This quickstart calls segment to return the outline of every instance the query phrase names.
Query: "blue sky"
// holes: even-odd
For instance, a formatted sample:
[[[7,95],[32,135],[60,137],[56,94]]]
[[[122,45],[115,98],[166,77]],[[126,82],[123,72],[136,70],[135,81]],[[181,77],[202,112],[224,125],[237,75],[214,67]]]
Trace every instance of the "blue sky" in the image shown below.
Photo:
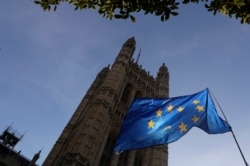
[[[42,153],[38,163],[42,163],[99,71],[108,64],[112,64],[122,45],[129,38],[134,36],[136,40],[136,49],[134,57],[138,55],[139,49],[141,49],[141,55],[139,63],[154,76],[164,61],[167,65],[170,73],[170,97],[192,94],[208,87],[213,93],[223,109],[236,135],[246,159],[250,160],[250,112],[249,108],[250,96],[250,79],[249,75],[250,67],[249,45],[250,33],[249,25],[242,25],[239,21],[219,14],[214,16],[201,5],[189,5],[181,6],[180,15],[172,18],[166,22],[161,22],[159,17],[136,14],[137,22],[133,23],[129,20],[108,20],[101,17],[97,12],[92,10],[84,11],[75,11],[73,6],[67,5],[60,5],[56,12],[45,12],[30,0],[1,0],[0,5],[0,125],[1,132],[10,124],[21,133],[25,133],[24,137],[16,147],[16,150],[22,150],[22,154],[30,158],[42,148]],[[245,165],[231,134],[209,135],[194,127],[185,137],[169,145],[169,166],[181,166],[185,165],[196,166],[226,166]]]

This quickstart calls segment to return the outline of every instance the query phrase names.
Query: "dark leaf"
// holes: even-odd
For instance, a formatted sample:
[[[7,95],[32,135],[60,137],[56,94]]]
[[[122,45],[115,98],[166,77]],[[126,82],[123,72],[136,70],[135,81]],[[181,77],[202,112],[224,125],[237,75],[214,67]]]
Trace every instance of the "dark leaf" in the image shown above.
[[[177,16],[178,14],[178,12],[170,12],[173,16]]]
[[[209,8],[211,7],[207,4],[205,4],[205,8]]]
[[[165,16],[163,15],[162,14],[161,19],[162,22],[165,21]]]
[[[183,0],[183,2],[181,3],[186,4],[190,2],[190,0],[189,0]]]
[[[34,1],[35,4],[41,4],[41,2],[39,1]]]
[[[116,18],[119,19],[123,18],[122,17],[122,15],[117,14],[113,16]]]
[[[130,15],[130,18],[133,23],[137,22],[136,21],[136,20],[134,16]]]
[[[162,11],[158,11],[154,14],[157,16],[162,15]]]
[[[169,19],[170,15],[169,13],[167,14],[165,14],[165,21]]]

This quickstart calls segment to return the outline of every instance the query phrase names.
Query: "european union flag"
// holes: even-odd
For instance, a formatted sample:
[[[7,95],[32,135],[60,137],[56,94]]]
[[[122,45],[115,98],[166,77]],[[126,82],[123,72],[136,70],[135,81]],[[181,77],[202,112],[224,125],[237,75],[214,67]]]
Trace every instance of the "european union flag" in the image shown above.
[[[176,141],[187,133],[191,128],[195,126],[201,129],[210,134],[218,134],[227,132],[232,130],[229,124],[218,116],[214,103],[209,93],[208,88],[202,91],[192,95],[170,98],[164,98],[160,99],[154,98],[140,98],[135,100],[130,107],[124,121],[119,135],[116,143],[115,152],[120,152],[122,151],[135,149],[144,148],[152,146],[170,143]]]

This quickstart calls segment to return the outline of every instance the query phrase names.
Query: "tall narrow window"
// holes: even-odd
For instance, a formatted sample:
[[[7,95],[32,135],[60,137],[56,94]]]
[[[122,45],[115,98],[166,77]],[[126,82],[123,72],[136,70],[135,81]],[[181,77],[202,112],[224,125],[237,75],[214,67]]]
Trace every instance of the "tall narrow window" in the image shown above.
[[[125,88],[124,89],[123,94],[121,98],[121,101],[125,103],[127,103],[129,99],[130,94],[132,90],[132,88],[131,84],[127,84]]]
[[[101,160],[99,162],[99,166],[110,166],[113,152],[114,147],[115,143],[115,141],[109,137],[108,136],[104,150],[102,154]]]
[[[141,156],[140,151],[136,151],[135,156],[134,162],[134,166],[141,166],[142,164],[142,154]]]

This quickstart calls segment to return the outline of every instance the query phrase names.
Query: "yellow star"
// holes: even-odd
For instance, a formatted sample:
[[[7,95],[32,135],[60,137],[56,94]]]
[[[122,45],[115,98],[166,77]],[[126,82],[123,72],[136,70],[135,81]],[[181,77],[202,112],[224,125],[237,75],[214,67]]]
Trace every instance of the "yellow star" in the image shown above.
[[[167,108],[168,112],[171,112],[172,111],[174,107],[170,104]]]
[[[177,126],[180,128],[180,132],[184,132],[187,131],[186,127],[188,126],[182,122],[181,125]]]
[[[155,123],[151,120],[148,122],[148,128],[154,128]]]
[[[177,110],[179,112],[181,112],[185,109],[183,107],[179,106]]]
[[[162,110],[160,109],[156,112],[157,115],[155,116],[160,117],[162,116]]]
[[[200,118],[195,115],[194,116],[192,119],[192,120],[195,124],[198,120],[199,121]]]
[[[195,108],[200,112],[204,111],[204,107],[199,105]]]
[[[197,104],[199,103],[199,100],[194,100],[192,103],[196,105]]]

